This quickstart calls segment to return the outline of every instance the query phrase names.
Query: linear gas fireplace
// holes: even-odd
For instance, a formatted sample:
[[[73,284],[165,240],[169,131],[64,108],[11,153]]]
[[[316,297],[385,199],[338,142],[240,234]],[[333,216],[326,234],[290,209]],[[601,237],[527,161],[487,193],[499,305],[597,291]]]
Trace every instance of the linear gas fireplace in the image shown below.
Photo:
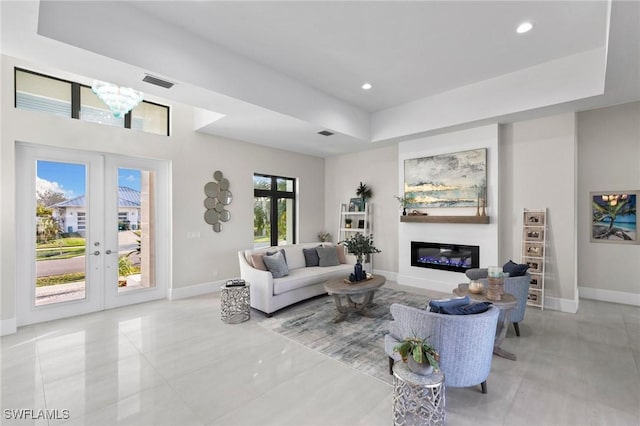
[[[479,267],[479,247],[466,245],[428,242],[421,242],[411,241],[411,266],[460,272],[465,272],[467,269]]]

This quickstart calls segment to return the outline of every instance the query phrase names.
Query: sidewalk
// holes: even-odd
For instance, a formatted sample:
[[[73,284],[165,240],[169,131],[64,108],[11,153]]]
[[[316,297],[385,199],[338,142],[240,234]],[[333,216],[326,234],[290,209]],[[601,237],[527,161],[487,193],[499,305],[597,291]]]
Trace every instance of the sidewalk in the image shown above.
[[[83,281],[78,282],[40,287],[36,287],[36,306],[53,303],[75,300],[82,299],[85,297],[85,282]]]

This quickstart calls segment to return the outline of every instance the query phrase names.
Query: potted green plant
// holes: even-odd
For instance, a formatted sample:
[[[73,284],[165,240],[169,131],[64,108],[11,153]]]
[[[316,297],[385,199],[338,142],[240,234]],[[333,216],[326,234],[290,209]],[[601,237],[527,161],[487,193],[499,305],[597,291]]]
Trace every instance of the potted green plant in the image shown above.
[[[134,273],[133,264],[126,254],[122,256],[119,256],[118,261],[118,272],[119,276],[118,281],[118,287],[122,287],[126,286],[127,281],[126,277]]]
[[[353,219],[351,218],[345,218],[345,228],[350,228],[352,227],[352,223]]]
[[[372,189],[362,182],[361,181],[356,191],[356,195],[361,198],[363,202],[362,206],[364,206],[365,205],[367,200],[371,198],[372,198],[373,194],[372,193]]]
[[[354,266],[354,272],[352,281],[361,281],[367,277],[362,268],[362,261],[364,260],[364,256],[375,253],[379,253],[382,252],[373,245],[373,239],[372,235],[365,235],[361,233],[356,233],[356,234],[339,243],[344,245],[346,247],[348,252],[356,256],[356,263]]]
[[[321,242],[330,242],[332,239],[332,237],[330,233],[323,231],[322,231],[318,233],[318,237]]]
[[[407,215],[406,210],[407,204],[413,203],[415,199],[414,198],[414,197],[407,196],[405,193],[403,196],[394,196],[398,201],[403,210],[403,215]]]
[[[439,362],[440,357],[435,348],[428,343],[427,339],[423,339],[416,337],[406,338],[398,345],[394,347],[394,351],[398,352],[402,358],[404,362],[408,362],[408,366],[410,370],[417,374],[428,375],[432,373],[434,368],[439,368]]]

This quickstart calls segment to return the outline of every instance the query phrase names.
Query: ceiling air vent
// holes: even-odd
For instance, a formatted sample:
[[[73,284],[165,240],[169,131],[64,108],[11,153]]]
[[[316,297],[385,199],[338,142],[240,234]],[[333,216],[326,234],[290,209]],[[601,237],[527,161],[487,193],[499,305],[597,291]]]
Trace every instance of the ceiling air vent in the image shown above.
[[[159,86],[168,89],[175,85],[174,84],[174,83],[146,74],[142,81]]]
[[[323,130],[318,132],[317,133],[324,136],[330,136],[334,134],[334,133],[327,130]]]

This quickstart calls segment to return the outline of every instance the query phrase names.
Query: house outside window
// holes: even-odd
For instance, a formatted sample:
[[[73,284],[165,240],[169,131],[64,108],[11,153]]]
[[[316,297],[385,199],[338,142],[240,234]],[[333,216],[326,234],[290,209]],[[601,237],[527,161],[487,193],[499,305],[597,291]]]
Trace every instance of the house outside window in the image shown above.
[[[292,178],[259,174],[254,174],[254,247],[261,247],[282,245],[295,243],[296,225],[296,179]]]

